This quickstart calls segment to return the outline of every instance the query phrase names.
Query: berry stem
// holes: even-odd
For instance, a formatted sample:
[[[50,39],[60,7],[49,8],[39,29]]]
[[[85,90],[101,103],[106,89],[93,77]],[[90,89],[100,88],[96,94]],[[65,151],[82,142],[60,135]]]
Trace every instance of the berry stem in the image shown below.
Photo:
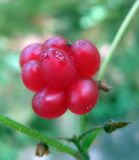
[[[104,123],[103,125],[99,125],[95,127],[88,130],[77,137],[78,142],[82,140],[85,136],[93,132],[94,131],[99,130],[99,131],[103,130],[107,133],[110,133],[116,130],[124,127],[128,125],[129,123],[130,125],[130,122],[122,121],[117,121],[109,120],[109,121]]]
[[[89,160],[89,157],[88,152],[84,151],[83,145],[81,145],[79,137],[81,136],[77,137],[79,136],[74,135],[70,138],[62,137],[64,138],[60,137],[57,139],[68,141],[66,142],[70,142],[74,144],[78,150],[79,152],[79,157],[77,157],[77,160],[79,158],[79,160]]]
[[[83,115],[81,116],[80,117],[80,131],[81,133],[88,129],[88,116],[87,115]]]
[[[88,153],[84,152],[83,146],[81,146],[79,141],[78,140],[77,138],[77,142],[76,140],[75,144],[78,149],[81,156],[81,160],[89,160],[89,157]],[[79,160],[80,160],[80,159],[79,158]]]
[[[79,135],[74,135],[70,138],[66,137],[56,137],[56,139],[67,141],[67,142],[72,143],[75,145],[78,150],[79,154],[78,155],[79,157],[75,157],[78,159],[79,158],[79,160],[89,160],[89,156],[86,150],[84,150],[84,147],[81,142],[82,142],[83,138],[84,138],[89,134],[90,134],[95,131],[99,131],[98,132],[97,134],[104,130],[106,133],[110,133],[116,130],[124,127],[128,125],[129,123],[130,125],[130,122],[122,121],[116,121],[110,120],[101,125],[99,125],[88,130]]]
[[[37,131],[29,127],[27,127],[22,124],[11,119],[4,115],[1,115],[0,113],[0,122],[5,125],[17,130],[17,131],[25,134],[37,140],[52,146],[59,150],[59,151],[68,153],[69,154],[75,157],[76,157],[77,153],[76,151],[68,146],[61,143],[60,142],[48,137],[49,136],[44,135]]]
[[[103,125],[99,125],[101,126],[96,126],[96,127],[89,130],[83,133],[78,137],[78,141],[82,140],[82,138],[83,138],[87,135],[93,132],[93,131],[100,130],[100,132],[103,128]]]
[[[107,56],[102,64],[100,71],[99,71],[97,79],[99,80],[103,78],[105,71],[112,57],[112,55],[113,55],[121,40],[126,31],[132,20],[136,14],[139,8],[139,0],[136,0],[135,2],[128,13],[121,25],[111,45],[111,46],[108,56]]]

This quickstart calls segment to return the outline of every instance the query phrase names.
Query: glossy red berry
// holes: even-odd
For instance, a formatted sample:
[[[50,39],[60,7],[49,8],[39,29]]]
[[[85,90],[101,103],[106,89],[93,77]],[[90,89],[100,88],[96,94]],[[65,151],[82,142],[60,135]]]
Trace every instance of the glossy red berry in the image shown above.
[[[57,91],[54,90],[49,88],[50,89],[47,88],[43,89],[37,93],[35,95],[33,98],[32,103],[33,111],[34,109],[35,113],[39,115],[40,117],[50,119],[57,118],[65,113],[68,108],[67,105],[67,98],[64,92],[62,90],[61,92]]]
[[[67,40],[64,38],[60,36],[57,36],[53,37],[49,39],[44,42],[43,47],[44,50],[50,48],[56,48],[66,51],[68,46],[67,45]]]
[[[44,87],[45,85],[46,87],[46,84],[43,79],[42,76],[41,69],[40,71],[40,66],[38,62],[34,60],[32,60],[23,65],[22,69],[21,74],[22,79],[26,87],[32,91],[36,92],[37,91],[38,91]]]
[[[100,56],[98,51],[94,44],[91,43],[91,42],[84,40],[77,40],[79,41],[75,41],[70,48],[71,48],[70,51],[71,56],[73,59],[75,63],[76,68],[78,72],[81,76],[85,76],[89,77],[94,75],[98,70],[100,65]]]
[[[79,78],[81,79],[76,80],[73,85],[69,88],[68,93],[68,99],[69,108],[73,113],[81,115],[82,114],[84,114],[90,112],[95,105],[97,101],[99,96],[99,92],[97,84],[94,80],[87,78]]]
[[[30,45],[29,45],[23,49],[23,50],[20,56],[20,65],[21,67],[26,63],[31,60],[36,60],[37,59],[39,54],[40,54],[42,46],[40,43],[35,43]]]
[[[54,88],[63,89],[66,87],[67,87],[72,83],[76,76],[76,70],[72,61],[68,55],[63,51],[55,48],[50,48],[44,52],[40,55],[40,64],[43,75],[43,76],[48,84],[50,86]]]
[[[98,51],[94,44],[88,41],[84,40],[79,40],[70,45],[67,44],[67,40],[60,36],[56,36],[49,39],[44,42],[44,44],[36,43],[29,45],[25,48],[23,50],[20,57],[20,65],[22,69],[21,74],[22,80],[26,87],[32,91],[37,92],[34,96],[32,100],[32,107],[36,114],[43,118],[51,119],[56,118],[64,114],[68,108],[74,113],[81,115],[90,112],[97,102],[99,95],[99,90],[96,82],[90,78],[94,76],[98,70],[100,65],[100,56]]]

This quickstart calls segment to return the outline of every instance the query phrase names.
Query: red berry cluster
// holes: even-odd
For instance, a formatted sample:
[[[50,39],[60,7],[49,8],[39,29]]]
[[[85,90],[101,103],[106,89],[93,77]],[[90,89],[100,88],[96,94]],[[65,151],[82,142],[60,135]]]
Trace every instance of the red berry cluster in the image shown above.
[[[95,105],[98,99],[99,93],[97,83],[90,78],[98,71],[100,64],[100,56],[98,51],[94,44],[88,41],[84,40],[80,40],[76,41],[70,45],[66,42],[68,41],[62,37],[57,36],[49,39],[44,42],[44,44],[36,43],[30,45],[23,49],[20,58],[20,64],[22,69],[21,73],[22,79],[26,87],[32,91],[36,92],[33,98],[32,103],[33,110],[41,117],[51,119],[56,118],[64,114],[68,108],[74,113],[79,115],[84,114],[90,112]]]

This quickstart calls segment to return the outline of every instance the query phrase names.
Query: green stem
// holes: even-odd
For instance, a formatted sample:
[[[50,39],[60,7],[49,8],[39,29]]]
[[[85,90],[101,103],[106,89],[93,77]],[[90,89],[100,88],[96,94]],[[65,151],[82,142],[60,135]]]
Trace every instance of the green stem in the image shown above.
[[[131,22],[131,21],[135,15],[139,8],[139,0],[136,0],[132,7],[127,15],[125,19],[121,25],[111,45],[111,47],[108,55],[105,59],[98,74],[98,80],[102,79],[102,78],[104,75],[106,69],[109,62],[112,57],[112,56],[121,40],[126,30]]]
[[[52,146],[59,150],[59,151],[68,153],[69,154],[75,157],[76,157],[76,154],[77,152],[68,146],[67,145],[63,145],[63,144],[53,139],[48,137],[45,135],[43,135],[39,132],[23,125],[18,122],[15,121],[9,118],[4,115],[0,115],[0,122],[10,127],[15,129],[20,132],[25,134],[35,139],[47,144]]]
[[[83,133],[78,137],[78,141],[79,141],[87,135],[93,132],[94,131],[98,130],[102,130],[103,129],[103,125],[99,125],[101,126],[98,126],[87,131]]]
[[[89,156],[87,152],[85,152],[83,146],[81,145],[79,140],[78,137],[74,136],[72,139],[73,144],[74,143],[78,150],[80,154],[80,155],[79,159],[80,158],[79,160],[89,160]]]
[[[108,56],[105,58],[100,70],[97,77],[98,80],[102,79],[104,75],[106,69],[112,57],[112,56],[121,40],[125,32],[129,25],[130,25],[131,21],[135,15],[138,10],[139,6],[139,0],[136,0],[132,7],[131,8],[125,19],[121,25],[111,45],[111,46]],[[80,125],[81,131],[84,131],[86,126],[87,126],[87,116],[82,116],[80,119]]]
[[[81,133],[88,129],[88,119],[87,115],[83,115],[81,116],[80,117],[80,133]]]
[[[84,152],[83,147],[81,146],[79,141],[78,141],[75,143],[77,148],[78,148],[79,151],[81,156],[80,159],[81,160],[89,160],[89,158],[88,154]]]

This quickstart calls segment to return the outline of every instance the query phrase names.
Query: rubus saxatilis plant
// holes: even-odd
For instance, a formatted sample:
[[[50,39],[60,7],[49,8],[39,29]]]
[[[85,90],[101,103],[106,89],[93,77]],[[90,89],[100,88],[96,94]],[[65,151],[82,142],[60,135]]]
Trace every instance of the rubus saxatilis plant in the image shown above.
[[[119,29],[112,43],[108,56],[104,60],[100,68],[100,56],[98,51],[94,44],[88,41],[84,40],[79,40],[70,45],[67,42],[67,40],[61,37],[55,37],[48,40],[42,44],[38,43],[33,44],[26,47],[22,52],[20,59],[20,64],[22,69],[21,76],[22,74],[22,79],[26,87],[35,93],[32,101],[32,105],[33,109],[39,116],[43,118],[50,119],[56,118],[60,116],[65,113],[68,108],[75,114],[82,115],[90,112],[97,102],[99,95],[99,90],[109,91],[112,88],[103,81],[101,81],[104,75],[107,66],[111,58],[123,36],[131,21],[137,12],[139,8],[139,0],[136,0],[133,5]],[[89,148],[96,137],[101,130],[103,130],[108,133],[110,133],[129,124],[129,122],[116,122],[111,120],[103,124],[90,129],[87,128],[88,121],[87,120],[87,115],[81,117],[80,121],[81,123],[81,133],[78,135],[74,134],[73,136],[69,137],[49,137],[35,130],[9,118],[7,116],[0,114],[0,122],[3,124],[13,128],[41,142],[37,146],[35,155],[40,156],[47,155],[49,152],[49,146],[53,147],[57,149],[62,152],[68,153],[78,160],[90,160],[88,152]],[[77,147],[71,147],[71,145],[65,144],[59,141],[64,140],[70,143],[72,143]],[[97,81],[93,80],[91,76],[94,76],[99,69],[97,77],[96,76]]]

